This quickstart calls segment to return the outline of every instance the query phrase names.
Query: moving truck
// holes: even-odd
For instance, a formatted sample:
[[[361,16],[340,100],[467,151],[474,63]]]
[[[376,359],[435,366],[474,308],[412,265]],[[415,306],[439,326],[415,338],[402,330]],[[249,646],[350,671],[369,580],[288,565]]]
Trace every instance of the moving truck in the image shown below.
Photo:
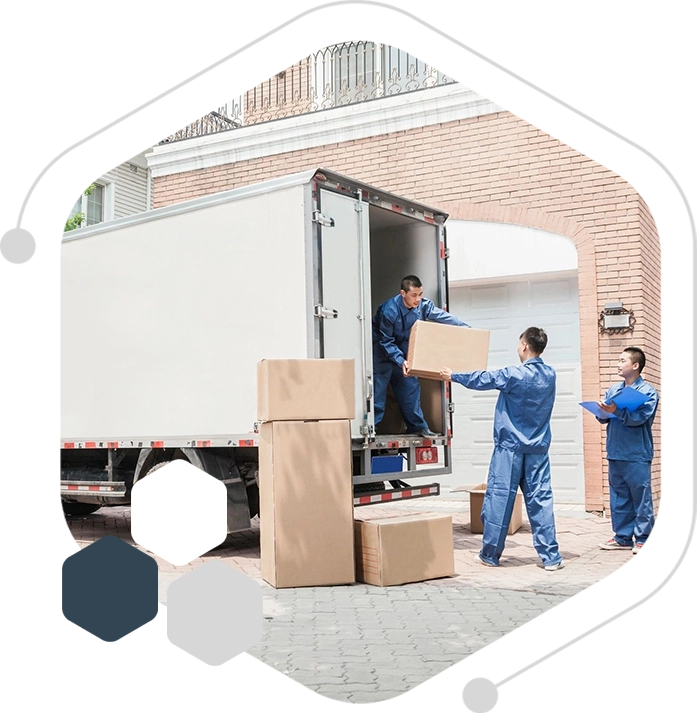
[[[371,318],[379,304],[398,293],[402,276],[413,273],[422,279],[425,296],[447,309],[445,213],[321,168],[199,198],[66,233],[61,246],[61,388],[61,496],[66,515],[88,514],[103,506],[129,504],[132,486],[155,468],[182,458],[224,482],[228,490],[228,531],[245,530],[258,512],[256,368],[261,359],[347,358],[355,360],[357,417],[351,423],[355,506],[440,493],[439,482],[412,485],[451,473],[452,418],[448,383],[422,379],[422,406],[431,430],[442,436],[429,440],[404,433],[400,411],[390,394],[384,421],[374,427]]]

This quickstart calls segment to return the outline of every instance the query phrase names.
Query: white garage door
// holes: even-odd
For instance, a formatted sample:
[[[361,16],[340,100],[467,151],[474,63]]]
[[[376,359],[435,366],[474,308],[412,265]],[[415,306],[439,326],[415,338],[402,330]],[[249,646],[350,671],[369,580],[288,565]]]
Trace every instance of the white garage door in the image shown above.
[[[519,362],[516,351],[519,335],[529,326],[543,327],[550,340],[542,358],[557,371],[557,396],[552,418],[552,445],[550,451],[555,502],[578,503],[584,502],[583,445],[583,431],[581,409],[577,404],[581,399],[581,367],[577,276],[562,276],[450,287],[450,311],[473,326],[491,331],[489,365],[490,370]],[[492,450],[493,414],[498,391],[475,392],[453,384],[455,408],[453,431],[453,473],[447,482],[453,487],[485,482]]]

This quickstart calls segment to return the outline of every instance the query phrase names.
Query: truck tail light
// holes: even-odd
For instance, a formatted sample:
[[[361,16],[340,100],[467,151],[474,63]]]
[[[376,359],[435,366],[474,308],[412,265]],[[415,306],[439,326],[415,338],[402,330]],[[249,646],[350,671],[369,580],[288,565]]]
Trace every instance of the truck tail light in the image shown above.
[[[435,447],[419,447],[415,449],[415,459],[417,465],[438,463],[438,449]]]

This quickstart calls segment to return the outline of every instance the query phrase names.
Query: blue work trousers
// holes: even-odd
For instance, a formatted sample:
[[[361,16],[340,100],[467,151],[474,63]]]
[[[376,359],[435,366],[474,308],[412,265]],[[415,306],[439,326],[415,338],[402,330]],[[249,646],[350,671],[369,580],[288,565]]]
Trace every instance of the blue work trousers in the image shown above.
[[[645,543],[654,525],[654,515],[651,488],[651,463],[613,460],[609,460],[609,474],[611,521],[616,541],[623,545],[632,545],[634,537],[637,543]]]
[[[528,454],[495,447],[491,460],[482,512],[483,530],[483,540],[480,557],[491,564],[497,565],[503,551],[518,488],[522,491],[532,532],[533,544],[544,566],[557,564],[561,559],[556,537],[549,457],[547,452],[540,454]]]
[[[384,415],[388,386],[391,384],[396,399],[407,427],[407,432],[418,432],[428,427],[420,405],[420,385],[417,377],[404,377],[402,367],[391,361],[382,361],[374,360],[374,420],[375,426],[382,421]]]

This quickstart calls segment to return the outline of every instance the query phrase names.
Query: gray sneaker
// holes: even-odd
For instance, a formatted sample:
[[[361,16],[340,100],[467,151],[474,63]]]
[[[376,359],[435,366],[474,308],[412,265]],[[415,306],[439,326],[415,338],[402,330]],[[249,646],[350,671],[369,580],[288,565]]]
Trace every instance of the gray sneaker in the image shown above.
[[[612,538],[606,542],[600,543],[599,547],[603,550],[632,550],[633,548],[632,544],[627,545],[623,545],[618,542],[613,538]]]
[[[565,564],[563,560],[562,560],[558,562],[559,563],[544,566],[545,571],[556,571],[564,568]]]

